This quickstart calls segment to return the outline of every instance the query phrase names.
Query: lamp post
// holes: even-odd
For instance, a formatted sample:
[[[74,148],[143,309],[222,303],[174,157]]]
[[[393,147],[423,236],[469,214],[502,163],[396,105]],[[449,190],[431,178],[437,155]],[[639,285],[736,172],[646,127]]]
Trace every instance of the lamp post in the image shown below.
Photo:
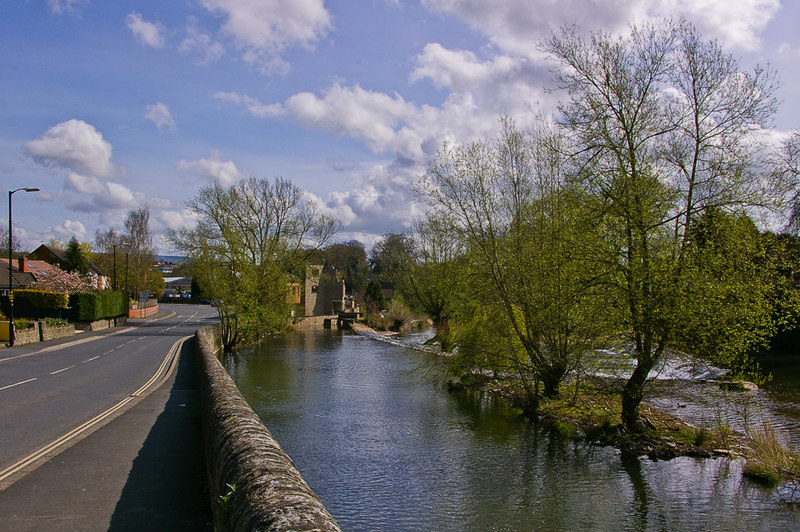
[[[36,187],[23,187],[8,191],[8,207],[9,211],[8,224],[8,248],[9,263],[8,278],[9,282],[8,286],[9,312],[9,346],[14,347],[15,334],[13,306],[13,281],[12,270],[13,257],[12,220],[12,195],[16,192],[20,191],[31,192],[38,192],[40,189]]]

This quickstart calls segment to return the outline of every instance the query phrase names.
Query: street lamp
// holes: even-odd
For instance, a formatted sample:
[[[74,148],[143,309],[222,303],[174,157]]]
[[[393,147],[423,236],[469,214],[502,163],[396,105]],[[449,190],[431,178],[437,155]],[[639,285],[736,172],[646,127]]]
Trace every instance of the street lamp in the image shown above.
[[[12,249],[13,245],[12,234],[12,195],[16,192],[20,191],[31,192],[38,192],[40,189],[36,187],[23,187],[8,191],[8,206],[9,210],[8,225],[8,246],[9,262],[8,269],[9,274],[8,281],[9,317],[9,346],[14,347],[15,334],[13,306],[13,299],[12,266],[13,258]]]

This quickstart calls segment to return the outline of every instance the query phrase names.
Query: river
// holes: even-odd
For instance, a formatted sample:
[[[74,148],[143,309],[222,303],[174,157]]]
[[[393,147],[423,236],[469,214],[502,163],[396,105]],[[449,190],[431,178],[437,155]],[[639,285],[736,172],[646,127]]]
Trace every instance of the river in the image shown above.
[[[269,339],[257,349],[230,355],[223,361],[237,386],[345,531],[408,531],[653,530],[800,530],[800,504],[783,503],[775,490],[766,489],[741,477],[741,460],[679,458],[668,461],[652,461],[646,458],[623,459],[615,449],[563,441],[491,396],[468,392],[448,393],[435,356],[348,333],[311,331]]]

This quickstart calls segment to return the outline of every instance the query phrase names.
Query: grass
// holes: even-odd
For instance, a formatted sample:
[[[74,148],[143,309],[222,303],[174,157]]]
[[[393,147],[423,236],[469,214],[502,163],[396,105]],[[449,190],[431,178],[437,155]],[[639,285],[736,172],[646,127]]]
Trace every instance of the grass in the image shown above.
[[[800,479],[800,453],[790,450],[776,432],[773,426],[768,423],[764,423],[757,429],[750,431],[748,435],[749,451],[746,464],[742,473],[749,478],[771,486],[777,485],[782,479]]]

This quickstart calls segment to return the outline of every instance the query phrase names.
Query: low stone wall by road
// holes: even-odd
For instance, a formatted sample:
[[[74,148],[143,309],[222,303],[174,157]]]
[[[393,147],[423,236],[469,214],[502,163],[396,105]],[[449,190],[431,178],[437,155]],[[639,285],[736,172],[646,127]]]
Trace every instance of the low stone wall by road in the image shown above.
[[[130,309],[128,315],[128,319],[142,319],[154,315],[158,313],[159,309],[157,305],[138,309]]]
[[[290,459],[273,438],[243,397],[216,357],[218,350],[216,327],[210,326],[199,329],[196,334],[199,362],[198,366],[200,391],[202,402],[204,440],[215,525],[215,530],[234,531],[268,530],[273,531],[306,530],[339,531],[338,525],[303,479]]]

